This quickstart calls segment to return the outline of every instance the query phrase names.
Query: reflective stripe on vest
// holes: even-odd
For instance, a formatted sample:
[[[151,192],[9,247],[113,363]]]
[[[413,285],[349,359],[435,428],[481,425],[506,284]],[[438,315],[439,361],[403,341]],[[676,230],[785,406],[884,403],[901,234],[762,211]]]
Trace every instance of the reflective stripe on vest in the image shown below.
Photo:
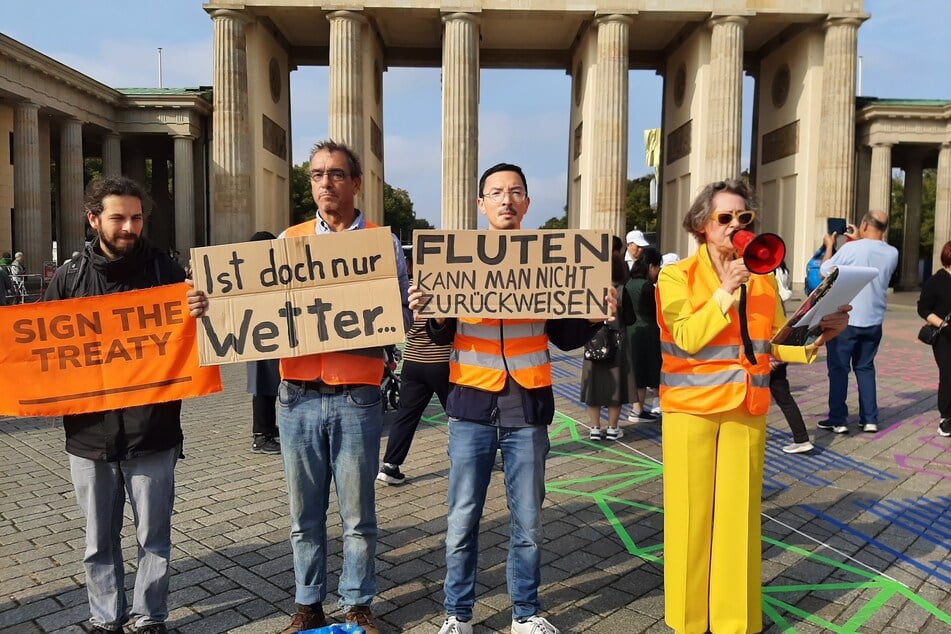
[[[666,411],[705,414],[728,411],[744,404],[751,414],[766,414],[770,403],[769,372],[770,339],[775,311],[776,293],[767,276],[753,275],[748,283],[747,307],[749,331],[757,364],[751,364],[743,353],[737,308],[730,308],[730,323],[700,350],[691,355],[677,346],[666,323],[660,318],[662,356],[663,362],[660,380],[661,409]],[[673,265],[685,273],[690,293],[684,300],[696,311],[707,302],[720,283],[710,264],[705,245],[697,254]],[[658,288],[658,296],[662,298],[663,288]]]
[[[506,375],[510,375],[520,386],[529,389],[551,385],[551,370],[547,336],[545,332],[545,320],[504,320],[459,318],[457,322],[457,329],[450,358],[450,382],[493,392],[501,391],[505,385]]]
[[[318,380],[331,385],[351,384],[380,385],[384,368],[382,347],[369,348],[282,358],[280,362],[281,376],[285,379],[309,381]],[[317,218],[288,228],[285,232],[285,237],[295,237],[316,235]],[[366,221],[366,228],[376,228],[376,224]]]

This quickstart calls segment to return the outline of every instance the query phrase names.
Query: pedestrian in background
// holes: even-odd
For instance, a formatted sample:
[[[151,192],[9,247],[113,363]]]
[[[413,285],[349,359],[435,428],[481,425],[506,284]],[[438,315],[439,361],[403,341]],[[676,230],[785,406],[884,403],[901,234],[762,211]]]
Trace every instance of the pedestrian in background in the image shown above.
[[[252,453],[279,454],[281,450],[276,415],[276,402],[280,380],[279,359],[254,360],[246,363],[247,381],[247,390],[252,396]],[[270,232],[261,231],[252,235],[250,241],[273,240],[277,238]]]
[[[604,327],[619,331],[617,349],[613,358],[599,361],[583,359],[580,398],[586,405],[590,429],[589,440],[598,441],[603,439],[618,440],[625,434],[618,424],[622,404],[633,401],[636,391],[625,329],[636,321],[636,316],[631,298],[624,285],[628,273],[623,254],[624,246],[619,237],[613,238],[612,271],[612,283],[618,294],[618,308],[615,320]],[[608,424],[602,435],[601,422],[601,408],[607,408]]]
[[[933,352],[939,373],[937,401],[940,419],[938,429],[940,436],[951,437],[951,329],[947,328],[947,320],[951,310],[951,240],[941,248],[940,259],[942,267],[927,280],[922,287],[917,306],[918,314],[930,324],[943,329],[933,347]]]
[[[449,381],[449,359],[451,344],[437,345],[430,339],[426,329],[426,318],[416,318],[412,326],[407,332],[403,355],[403,363],[400,378],[400,407],[390,428],[382,464],[377,479],[391,485],[401,485],[407,480],[400,469],[407,456],[422,415],[435,394],[445,410]]]
[[[635,308],[636,318],[633,324],[627,327],[627,334],[636,390],[636,398],[627,420],[634,422],[658,422],[659,416],[651,411],[646,402],[648,388],[656,390],[659,386],[661,362],[660,339],[660,331],[657,321],[655,291],[655,284],[661,268],[662,259],[658,250],[651,247],[645,247],[631,269],[630,276],[625,286]]]

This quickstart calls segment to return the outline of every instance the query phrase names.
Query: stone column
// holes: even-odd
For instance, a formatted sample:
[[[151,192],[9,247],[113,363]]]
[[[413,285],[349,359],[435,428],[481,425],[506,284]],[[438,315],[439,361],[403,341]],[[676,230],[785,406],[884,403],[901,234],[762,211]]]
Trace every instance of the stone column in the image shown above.
[[[593,165],[594,207],[589,228],[607,230],[618,236],[625,235],[625,199],[627,168],[628,128],[628,110],[629,30],[633,19],[629,16],[613,14],[598,19],[595,113],[593,143],[594,158]]]
[[[939,270],[942,266],[940,259],[940,254],[943,247],[951,238],[951,143],[943,143],[940,148],[936,178],[936,193],[934,223],[934,246],[932,266],[932,272]]]
[[[104,177],[116,177],[122,175],[121,162],[121,138],[119,134],[111,132],[106,134],[103,140],[102,156],[103,170]]]
[[[189,256],[189,249],[195,246],[195,201],[193,145],[192,137],[178,134],[174,139],[174,219],[175,237],[174,247],[180,252],[180,261],[187,263]]]
[[[723,16],[710,19],[711,37],[709,98],[708,105],[711,113],[707,119],[705,146],[705,176],[703,185],[707,182],[739,177],[741,169],[743,60],[744,30],[747,20],[739,16]]]
[[[231,10],[215,10],[211,14],[214,25],[214,95],[213,100],[212,187],[214,218],[211,228],[212,243],[224,243],[245,240],[251,234],[253,201],[251,181],[252,159],[249,112],[246,39],[245,29],[249,19],[243,12]]]
[[[140,140],[134,138],[127,141],[127,150],[123,159],[124,166],[123,171],[126,176],[134,180],[145,188],[146,161],[144,152]]]
[[[328,132],[332,140],[345,143],[353,149],[363,158],[364,149],[363,84],[362,76],[363,66],[362,56],[363,52],[362,31],[367,20],[364,15],[350,11],[335,11],[326,16],[330,23]]]
[[[869,186],[869,209],[858,209],[855,220],[859,220],[868,210],[881,210],[888,214],[891,197],[891,144],[874,144],[872,148],[872,153]],[[851,218],[852,214],[842,214]],[[830,217],[837,215],[829,213]]]
[[[443,229],[475,229],[477,225],[476,199],[480,194],[478,190],[478,119],[480,62],[479,53],[479,16],[469,13],[454,13],[443,16],[444,28],[442,70],[442,213],[441,220]]]
[[[169,246],[174,246],[174,222],[172,206],[173,205],[169,190],[169,174],[167,148],[157,148],[151,158],[151,175],[150,192],[153,204],[151,212],[147,215],[146,222],[149,229],[148,236],[153,245],[163,250],[167,250]]]
[[[51,239],[49,218],[45,223],[42,214],[42,198],[44,194],[41,184],[41,170],[39,144],[38,115],[39,105],[29,102],[18,102],[14,108],[14,146],[13,150],[14,194],[14,251],[22,251],[26,260],[28,272],[35,272],[39,271],[43,261],[51,251]]]
[[[922,183],[922,164],[920,160],[912,159],[905,164],[905,172],[904,190],[905,198],[905,212],[902,247],[901,252],[901,272],[899,286],[901,290],[913,290],[918,288],[920,282],[918,269],[921,217]]]
[[[68,257],[72,252],[81,250],[85,241],[85,228],[88,223],[83,212],[83,165],[82,122],[74,118],[69,118],[63,122],[60,134],[60,158],[58,166],[59,172],[60,198],[58,225],[60,231],[57,235],[58,253],[62,254],[61,259]]]
[[[862,20],[858,18],[831,18],[824,24],[825,34],[823,56],[820,134],[821,150],[818,154],[816,216],[853,216],[853,171],[855,144],[855,72],[858,28]],[[869,204],[874,206],[874,200]]]

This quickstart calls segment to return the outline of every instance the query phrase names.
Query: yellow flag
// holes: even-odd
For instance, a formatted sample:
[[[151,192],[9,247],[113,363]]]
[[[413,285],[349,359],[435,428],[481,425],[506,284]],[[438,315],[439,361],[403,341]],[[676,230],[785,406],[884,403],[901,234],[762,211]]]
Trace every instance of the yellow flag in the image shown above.
[[[651,167],[658,168],[660,164],[660,144],[661,132],[660,128],[654,128],[644,130],[645,158],[645,163]]]

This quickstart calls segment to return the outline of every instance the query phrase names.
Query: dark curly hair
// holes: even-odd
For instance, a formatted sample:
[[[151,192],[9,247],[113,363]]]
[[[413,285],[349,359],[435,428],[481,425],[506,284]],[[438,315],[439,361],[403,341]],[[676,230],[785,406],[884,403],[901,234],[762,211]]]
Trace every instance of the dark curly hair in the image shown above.
[[[147,195],[141,185],[134,180],[123,176],[108,177],[92,181],[87,188],[84,200],[84,211],[99,216],[103,210],[103,199],[108,196],[131,196],[139,199],[143,207],[146,207]]]

